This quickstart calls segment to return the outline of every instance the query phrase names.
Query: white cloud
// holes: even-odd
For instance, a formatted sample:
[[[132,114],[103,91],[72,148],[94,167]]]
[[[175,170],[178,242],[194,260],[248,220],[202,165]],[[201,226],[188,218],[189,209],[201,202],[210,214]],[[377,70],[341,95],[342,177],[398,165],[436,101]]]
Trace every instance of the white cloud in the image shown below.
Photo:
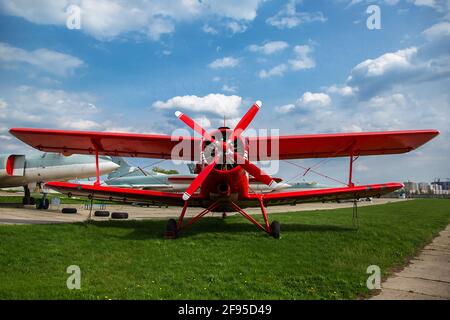
[[[10,98],[6,98],[0,99],[2,112],[8,114],[2,120],[6,128],[17,127],[38,127],[68,129],[84,130],[88,129],[93,130],[100,129],[103,127],[92,118],[97,117],[100,111],[95,104],[95,97],[87,93],[77,93],[60,90],[46,90],[23,86],[12,90]]]
[[[204,116],[200,116],[202,117],[197,117],[192,120],[196,121],[202,128],[207,129],[211,127],[211,120],[208,118]]]
[[[377,76],[383,75],[385,73],[397,69],[405,69],[411,67],[411,62],[412,58],[416,55],[417,51],[417,47],[410,47],[412,48],[403,49],[393,53],[387,53],[375,59],[368,59],[362,62],[355,67],[351,72],[354,73],[362,74],[368,77]]]
[[[283,114],[289,113],[295,109],[295,105],[293,104],[287,104],[285,105],[279,106],[275,108],[276,112]]]
[[[0,42],[0,62],[3,64],[12,64],[17,63],[30,65],[46,72],[61,76],[65,76],[73,74],[77,69],[84,65],[83,61],[70,55],[42,48],[31,51],[27,51],[23,49],[11,46],[10,44]]]
[[[61,90],[47,90],[26,86],[23,86],[14,88],[0,94],[0,136],[10,137],[8,130],[14,127],[32,127],[79,130],[117,131],[128,132],[148,132],[148,127],[146,123],[144,127],[136,123],[134,118],[132,126],[126,126],[125,121],[125,117],[112,115],[109,110],[105,110],[96,106],[96,97],[84,92],[72,92]],[[16,139],[12,139],[2,138],[8,140],[9,144],[4,143],[0,143],[0,153],[7,151],[24,152],[24,144]]]
[[[287,42],[281,41],[271,41],[273,42],[268,42],[262,45],[258,45],[254,44],[250,45],[248,48],[251,52],[257,52],[262,53],[266,55],[270,55],[274,53],[282,51],[288,47],[289,46]]]
[[[434,8],[436,7],[436,3],[435,0],[414,0],[414,4],[417,6],[426,6]]]
[[[281,64],[274,67],[269,70],[264,70],[264,69],[259,72],[258,76],[263,79],[275,76],[283,76],[284,74],[288,69],[286,65],[287,64]]]
[[[159,39],[162,35],[174,32],[176,23],[187,22],[197,19],[207,17],[229,19],[239,21],[251,21],[255,19],[261,0],[232,0],[228,1],[212,0],[197,1],[193,0],[154,0],[150,1],[142,0],[135,0],[131,2],[119,0],[80,0],[75,3],[81,7],[81,30],[100,40],[110,40],[122,35],[133,32],[145,35],[154,40]],[[0,10],[9,15],[21,17],[33,23],[65,26],[67,15],[65,9],[74,1],[66,0],[37,0],[33,1],[23,0],[3,0],[0,4]]]
[[[327,92],[333,94],[337,94],[345,97],[354,95],[355,93],[355,88],[353,88],[349,86],[340,86],[332,85],[326,89]]]
[[[205,24],[204,26],[203,24],[202,31],[209,34],[216,34],[219,32],[216,29],[207,24]]]
[[[207,66],[213,69],[230,68],[236,67],[239,63],[239,60],[230,56],[228,57],[223,57],[225,58],[216,59]]]
[[[432,40],[443,37],[447,37],[450,36],[450,22],[440,22],[423,31],[422,33],[424,34],[427,39]]]
[[[296,7],[297,0],[291,0],[275,15],[267,19],[266,22],[271,25],[281,29],[288,28],[293,28],[298,26],[302,24],[314,22],[324,22],[327,20],[324,16],[322,12],[297,12]]]
[[[238,33],[242,33],[246,31],[247,29],[247,25],[243,23],[240,23],[235,21],[231,21],[225,24],[226,28],[232,32],[233,34]]]
[[[297,100],[297,104],[300,106],[313,107],[325,107],[330,105],[331,104],[331,100],[330,96],[324,93],[319,93],[305,92],[302,96],[302,97]]]
[[[81,119],[79,120],[74,120],[76,121],[71,120],[62,122],[61,127],[69,129],[80,130],[100,130],[102,129],[102,125],[92,120]]]
[[[194,96],[196,95],[178,96],[174,97],[166,101],[157,101],[152,104],[153,107],[157,109],[181,109],[188,110],[192,112],[204,112],[217,114],[221,116],[234,117],[240,113],[238,112],[242,102],[242,98],[235,95],[228,96],[221,94],[212,94],[212,93],[202,97]]]
[[[223,85],[221,90],[228,93],[236,93],[238,88],[235,86],[230,86],[226,84]]]
[[[300,70],[313,68],[315,67],[315,63],[314,59],[310,56],[312,49],[310,46],[306,45],[298,45],[294,47],[294,52],[296,56],[294,59],[290,59],[289,62],[293,70]]]

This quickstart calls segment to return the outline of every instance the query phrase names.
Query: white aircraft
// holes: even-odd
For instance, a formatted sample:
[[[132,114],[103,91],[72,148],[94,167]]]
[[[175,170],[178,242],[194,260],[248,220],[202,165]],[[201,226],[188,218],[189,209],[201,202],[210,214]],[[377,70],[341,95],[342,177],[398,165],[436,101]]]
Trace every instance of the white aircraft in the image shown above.
[[[30,156],[16,154],[0,155],[0,188],[23,187],[25,192],[23,200],[24,205],[36,205],[38,209],[47,209],[49,205],[49,200],[44,197],[36,202],[30,193],[30,189],[34,190],[38,186],[42,183],[48,181],[65,181],[73,179],[79,179],[91,177],[96,175],[96,166],[95,157],[86,155],[78,155],[66,156],[56,153],[44,153]],[[100,175],[112,172],[120,166],[113,162],[108,157],[99,157],[99,173]]]

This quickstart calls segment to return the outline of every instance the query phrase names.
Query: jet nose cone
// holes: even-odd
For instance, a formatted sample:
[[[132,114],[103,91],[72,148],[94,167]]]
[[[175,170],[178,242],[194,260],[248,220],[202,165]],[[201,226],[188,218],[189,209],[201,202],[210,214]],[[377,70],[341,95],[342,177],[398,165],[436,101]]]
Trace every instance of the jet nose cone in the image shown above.
[[[103,161],[99,163],[99,169],[102,174],[107,173],[109,173],[119,168],[121,166],[113,162],[109,161]]]

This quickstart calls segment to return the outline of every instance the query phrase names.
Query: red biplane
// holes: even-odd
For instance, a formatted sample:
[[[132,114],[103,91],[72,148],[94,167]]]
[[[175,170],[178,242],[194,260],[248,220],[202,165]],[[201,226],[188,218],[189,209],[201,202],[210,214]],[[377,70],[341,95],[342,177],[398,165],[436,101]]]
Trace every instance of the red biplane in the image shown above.
[[[176,116],[187,125],[202,136],[200,138],[163,135],[72,131],[43,129],[15,128],[10,130],[11,134],[40,151],[59,152],[66,155],[75,154],[95,154],[98,165],[98,155],[171,159],[197,162],[197,175],[184,193],[176,193],[100,186],[98,171],[95,185],[89,185],[60,182],[48,182],[46,186],[68,195],[115,201],[156,203],[182,207],[178,221],[171,218],[168,222],[166,235],[174,237],[183,229],[191,225],[210,212],[237,212],[261,229],[276,238],[280,238],[280,224],[276,221],[269,223],[266,207],[273,205],[283,205],[319,201],[335,201],[380,196],[403,187],[402,183],[388,183],[355,186],[352,180],[353,161],[360,156],[395,154],[406,153],[419,147],[440,133],[435,130],[426,130],[329,134],[252,137],[243,137],[242,133],[249,125],[261,107],[261,102],[257,101],[232,130],[226,127],[221,127],[209,133],[189,117],[177,111]],[[281,191],[278,182],[255,165],[253,161],[339,157],[349,157],[349,174],[348,185],[344,187],[313,190]],[[275,190],[268,193],[256,193],[249,190],[249,175]],[[260,207],[264,221],[263,225],[244,211],[244,207]],[[188,207],[200,207],[205,209],[184,223],[184,216]],[[181,143],[191,151],[186,153],[186,148],[174,149]]]

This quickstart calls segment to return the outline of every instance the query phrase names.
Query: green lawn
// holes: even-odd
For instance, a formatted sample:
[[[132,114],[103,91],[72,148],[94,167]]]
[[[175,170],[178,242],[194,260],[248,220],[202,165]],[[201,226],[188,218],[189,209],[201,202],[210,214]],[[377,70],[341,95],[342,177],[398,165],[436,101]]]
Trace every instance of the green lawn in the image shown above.
[[[366,267],[373,264],[379,265],[385,277],[392,268],[403,264],[450,222],[450,202],[446,200],[414,200],[359,208],[360,226],[359,231],[353,230],[351,209],[277,214],[269,218],[281,221],[282,239],[276,240],[262,233],[241,217],[235,216],[222,220],[218,218],[205,218],[176,240],[164,240],[162,236],[166,221],[120,221],[50,225],[0,226],[0,298],[97,299],[325,299],[354,299],[370,293],[365,285],[367,277]],[[81,290],[67,290],[66,285],[68,265],[80,265],[82,274]]]

